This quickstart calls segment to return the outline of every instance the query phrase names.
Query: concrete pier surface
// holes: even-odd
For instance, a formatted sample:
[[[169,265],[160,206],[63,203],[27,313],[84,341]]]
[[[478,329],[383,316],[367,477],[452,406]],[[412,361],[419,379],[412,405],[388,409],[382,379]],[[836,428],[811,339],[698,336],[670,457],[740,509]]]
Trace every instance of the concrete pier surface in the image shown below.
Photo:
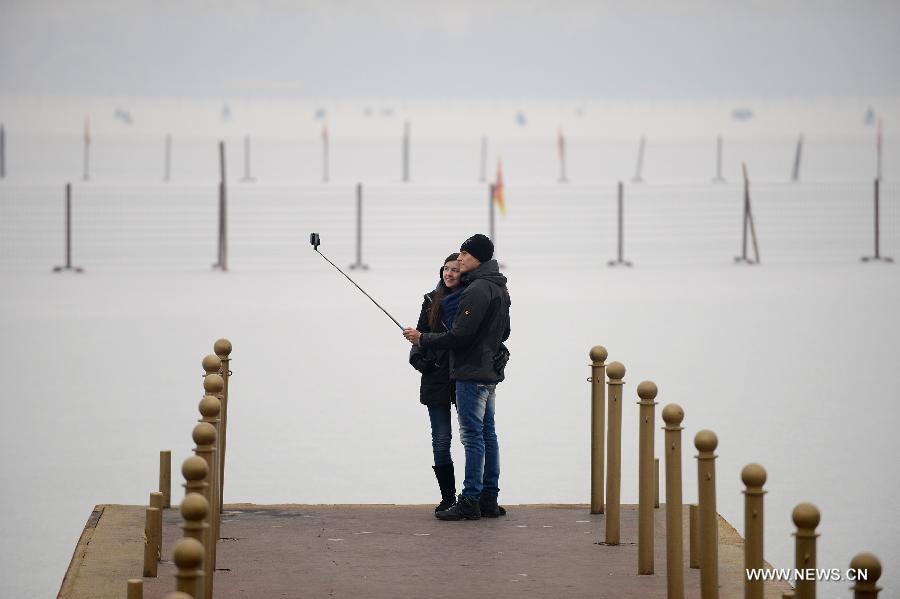
[[[496,598],[519,597],[665,598],[666,594],[665,533],[665,504],[655,511],[655,575],[637,575],[637,505],[621,506],[621,545],[604,546],[604,515],[590,515],[588,505],[511,505],[505,518],[445,523],[433,517],[433,505],[267,505],[237,504],[225,506],[214,583],[215,598],[374,597],[401,598],[479,596]],[[61,585],[59,599],[118,599],[125,596],[128,578],[141,578],[145,506],[99,505],[92,512]],[[719,563],[720,598],[743,598],[743,541],[735,529],[719,516]],[[160,599],[175,589],[172,548],[182,534],[178,508],[164,510],[162,558],[156,578],[143,578],[145,599]],[[688,509],[684,507],[685,597],[699,597],[699,570],[688,568]],[[791,588],[787,583],[766,583],[766,597],[778,599]]]

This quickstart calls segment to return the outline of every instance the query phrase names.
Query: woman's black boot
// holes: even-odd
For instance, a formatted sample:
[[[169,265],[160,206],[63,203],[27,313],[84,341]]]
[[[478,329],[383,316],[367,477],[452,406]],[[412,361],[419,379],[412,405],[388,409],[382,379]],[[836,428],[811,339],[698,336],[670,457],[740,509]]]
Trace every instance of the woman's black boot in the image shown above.
[[[442,499],[439,505],[435,507],[434,512],[446,510],[454,505],[456,501],[456,494],[454,466],[452,463],[448,465],[438,466],[432,466],[439,485]]]

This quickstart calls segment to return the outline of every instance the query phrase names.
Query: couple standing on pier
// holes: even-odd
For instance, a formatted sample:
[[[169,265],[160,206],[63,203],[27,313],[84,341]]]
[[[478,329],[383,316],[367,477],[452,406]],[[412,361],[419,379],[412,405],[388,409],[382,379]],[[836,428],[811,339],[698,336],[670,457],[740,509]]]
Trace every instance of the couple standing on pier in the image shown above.
[[[504,508],[498,506],[499,482],[499,448],[495,426],[495,386],[504,379],[504,369],[510,354],[504,344],[510,333],[510,298],[506,285],[507,279],[499,270],[492,241],[486,235],[476,234],[463,242],[458,252],[445,258],[438,287],[425,295],[416,329],[406,328],[403,333],[412,346],[409,361],[421,374],[420,401],[427,406],[431,423],[434,468],[442,498],[435,510],[435,516],[443,521],[474,520],[506,514]],[[451,403],[456,405],[461,439],[465,450],[465,477],[461,494],[456,496],[455,472],[451,456]]]

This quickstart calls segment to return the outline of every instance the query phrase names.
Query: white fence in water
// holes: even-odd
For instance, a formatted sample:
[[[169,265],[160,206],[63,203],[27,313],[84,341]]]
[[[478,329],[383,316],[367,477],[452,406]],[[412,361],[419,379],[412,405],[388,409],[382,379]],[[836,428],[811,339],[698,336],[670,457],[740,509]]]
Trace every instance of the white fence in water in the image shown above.
[[[217,184],[111,185],[75,182],[72,186],[72,261],[88,271],[134,270],[195,271],[210,268],[217,256],[219,205]],[[281,186],[234,183],[227,190],[228,268],[250,270],[290,270],[300,268],[297,253],[308,251],[309,232],[320,232],[326,254],[340,263],[356,260],[356,186],[343,183]],[[771,183],[750,184],[752,208],[762,264],[827,264],[855,262],[874,253],[874,181]],[[624,194],[624,256],[636,266],[728,265],[740,254],[743,216],[743,184],[626,184]],[[566,269],[604,268],[617,254],[617,192],[615,184],[567,184],[506,186],[507,215],[496,214],[497,256],[508,262]],[[362,260],[374,268],[417,267],[435,262],[471,233],[489,230],[488,185],[396,184],[363,185]],[[65,186],[0,184],[0,272],[44,272],[65,261]],[[880,254],[900,258],[900,184],[882,183],[880,191]]]

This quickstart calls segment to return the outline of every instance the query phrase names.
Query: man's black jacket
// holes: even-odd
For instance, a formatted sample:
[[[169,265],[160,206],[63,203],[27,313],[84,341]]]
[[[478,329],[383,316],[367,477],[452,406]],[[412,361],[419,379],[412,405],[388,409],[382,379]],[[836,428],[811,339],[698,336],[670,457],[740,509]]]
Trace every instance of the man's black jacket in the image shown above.
[[[464,287],[451,331],[440,333],[422,333],[419,345],[425,349],[450,349],[450,378],[455,380],[494,383],[502,381],[504,376],[495,370],[494,362],[502,342],[508,338],[510,333],[510,319],[509,315],[510,299],[506,288],[507,278],[500,273],[496,260],[490,260],[471,271],[462,274],[461,282]]]

